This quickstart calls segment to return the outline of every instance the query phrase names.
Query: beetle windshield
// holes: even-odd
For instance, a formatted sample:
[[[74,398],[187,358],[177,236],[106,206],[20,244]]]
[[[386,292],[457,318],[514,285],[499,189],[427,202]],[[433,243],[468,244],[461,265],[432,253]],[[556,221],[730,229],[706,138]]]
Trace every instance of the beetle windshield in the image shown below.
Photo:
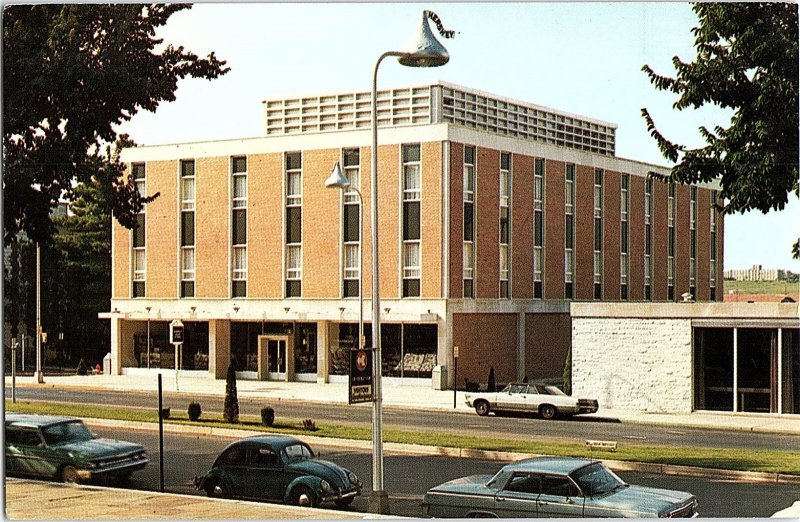
[[[309,447],[304,444],[291,444],[293,445],[286,446],[284,450],[287,456],[290,461],[299,460],[303,460],[313,458],[313,453]]]
[[[72,442],[78,442],[90,440],[93,436],[86,426],[80,421],[76,420],[57,424],[45,427],[42,431],[45,441],[47,445],[54,445]]]
[[[586,496],[600,495],[608,493],[627,485],[622,480],[600,463],[598,462],[581,468],[571,473],[571,476],[582,490]]]

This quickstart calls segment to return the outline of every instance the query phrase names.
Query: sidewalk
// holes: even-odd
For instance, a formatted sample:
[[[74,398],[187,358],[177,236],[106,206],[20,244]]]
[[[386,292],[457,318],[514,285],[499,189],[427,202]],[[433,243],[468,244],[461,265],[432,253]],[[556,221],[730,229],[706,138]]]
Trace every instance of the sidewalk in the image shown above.
[[[715,429],[737,430],[768,433],[800,434],[800,415],[785,415],[715,412],[668,413],[646,412],[634,412],[604,408],[602,402],[596,416],[618,420],[623,423],[639,423]],[[301,400],[321,403],[326,402],[347,403],[348,397],[347,383],[316,383],[260,381],[238,379],[237,384],[237,394],[244,398],[258,398],[275,402],[282,400]],[[45,384],[38,384],[32,376],[16,377],[17,386],[77,387],[101,390],[157,390],[157,375],[132,375],[44,376]],[[429,410],[434,409],[454,411],[454,394],[452,390],[433,390],[430,386],[400,385],[384,378],[383,382],[383,403],[385,407],[398,407]],[[225,395],[225,380],[211,380],[207,378],[181,375],[178,382],[178,392],[189,396],[208,395]],[[164,392],[176,393],[175,373],[167,370],[162,375],[162,388]],[[464,392],[457,391],[455,401],[455,410],[461,412],[473,411],[464,403]],[[11,377],[6,375],[5,386],[8,391],[11,387]]]

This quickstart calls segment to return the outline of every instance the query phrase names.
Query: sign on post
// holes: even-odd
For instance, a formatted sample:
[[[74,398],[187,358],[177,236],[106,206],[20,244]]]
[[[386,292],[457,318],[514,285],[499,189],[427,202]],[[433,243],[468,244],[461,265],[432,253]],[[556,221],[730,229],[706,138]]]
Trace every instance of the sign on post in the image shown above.
[[[349,396],[348,400],[349,404],[363,403],[373,401],[373,349],[368,349],[360,348],[358,349],[351,349],[350,354],[349,389]]]
[[[169,334],[170,342],[174,345],[175,353],[175,369],[176,391],[179,390],[179,385],[178,381],[180,362],[180,349],[184,341],[184,324],[179,320],[172,320],[169,325]]]

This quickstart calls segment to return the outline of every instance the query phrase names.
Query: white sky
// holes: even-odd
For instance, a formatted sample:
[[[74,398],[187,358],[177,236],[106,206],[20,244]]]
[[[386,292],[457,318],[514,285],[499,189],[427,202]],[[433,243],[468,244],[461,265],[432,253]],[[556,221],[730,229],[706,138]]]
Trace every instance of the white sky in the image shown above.
[[[437,12],[445,28],[459,32],[453,40],[440,39],[452,57],[445,67],[428,69],[406,68],[389,58],[382,63],[378,79],[378,89],[445,81],[617,124],[617,156],[666,165],[639,112],[647,106],[661,131],[672,140],[692,146],[702,145],[697,127],[728,123],[729,114],[717,109],[673,111],[674,94],[656,91],[640,68],[647,63],[658,73],[673,76],[672,57],[676,55],[686,61],[695,58],[691,30],[698,22],[688,3],[404,3],[222,4],[200,4],[173,16],[161,33],[167,43],[179,44],[201,56],[213,51],[231,67],[229,74],[212,81],[190,79],[179,82],[176,102],[162,104],[155,113],[141,113],[120,128],[141,145],[262,136],[262,99],[324,92],[369,91],[374,63],[383,51],[402,50],[418,26],[424,8]],[[724,268],[746,268],[754,264],[800,272],[800,261],[791,259],[791,246],[800,233],[800,203],[794,198],[783,212],[726,216]]]

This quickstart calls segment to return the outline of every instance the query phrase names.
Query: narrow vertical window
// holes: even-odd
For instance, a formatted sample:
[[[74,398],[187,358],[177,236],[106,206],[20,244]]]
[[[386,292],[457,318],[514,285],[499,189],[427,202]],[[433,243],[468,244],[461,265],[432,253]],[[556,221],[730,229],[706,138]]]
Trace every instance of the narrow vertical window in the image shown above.
[[[136,224],[132,232],[132,257],[133,261],[132,265],[132,283],[133,297],[145,297],[146,263],[146,243],[145,228],[146,222],[145,207],[136,215]],[[131,165],[132,175],[136,188],[140,195],[146,196],[146,172],[145,163],[135,163]]]
[[[232,264],[232,297],[246,297],[247,293],[247,156],[231,157],[232,191]]]
[[[286,222],[285,226],[286,240],[286,257],[285,262],[286,268],[285,297],[300,297],[302,288],[302,156],[300,152],[285,153],[286,197]]]
[[[669,182],[668,205],[668,275],[668,298],[671,302],[675,300],[675,288],[674,284],[675,278],[675,213],[676,209],[675,194],[675,183]]]
[[[463,297],[468,298],[474,298],[474,240],[475,232],[474,228],[475,174],[475,147],[470,146],[466,146],[464,150],[464,170],[463,175],[464,179],[463,192]]]
[[[344,193],[343,210],[343,297],[358,297],[361,266],[359,253],[360,243],[360,202],[358,194],[355,189],[360,190],[360,152],[358,148],[343,150],[343,156],[344,174],[350,183],[351,188]]]
[[[510,203],[511,197],[510,193],[511,161],[511,154],[503,152],[500,158],[500,191],[499,212],[500,218],[499,229],[500,233],[499,242],[499,292],[500,298],[510,298],[509,287],[510,262],[509,255],[510,233]]]
[[[418,143],[411,145],[403,145],[402,149],[403,163],[403,219],[402,290],[402,297],[420,297],[421,262],[421,224],[420,220],[421,188],[421,176],[420,147]]]
[[[564,297],[569,300],[574,298],[574,208],[575,198],[575,164],[567,164],[565,175],[565,248],[564,275],[565,282]]]
[[[645,224],[644,266],[644,282],[645,300],[652,301],[652,200],[652,191],[653,183],[652,179],[648,178],[645,184],[645,216],[644,220]]]
[[[629,269],[628,248],[628,241],[629,227],[628,223],[629,201],[629,174],[623,174],[621,178],[620,207],[620,294],[621,300],[628,300],[628,273]]]
[[[539,299],[543,297],[543,279],[544,257],[543,247],[544,245],[544,215],[543,217],[544,206],[545,168],[543,159],[537,158],[534,162],[534,258],[533,297]]]
[[[181,271],[181,282],[180,291],[181,297],[195,297],[195,170],[195,160],[181,160],[180,165],[181,187],[181,257],[180,261]]]
[[[710,275],[709,279],[710,285],[710,301],[716,301],[716,284],[717,262],[717,248],[716,244],[717,230],[717,216],[718,192],[712,190],[710,194],[710,204],[711,208],[710,215]]]
[[[603,170],[599,169],[595,170],[594,191],[594,299],[598,300],[602,299],[603,267],[603,225],[602,221],[603,175]]]
[[[696,228],[697,208],[697,187],[692,186],[690,189],[690,287],[689,292],[696,298],[697,255],[697,232]]]

